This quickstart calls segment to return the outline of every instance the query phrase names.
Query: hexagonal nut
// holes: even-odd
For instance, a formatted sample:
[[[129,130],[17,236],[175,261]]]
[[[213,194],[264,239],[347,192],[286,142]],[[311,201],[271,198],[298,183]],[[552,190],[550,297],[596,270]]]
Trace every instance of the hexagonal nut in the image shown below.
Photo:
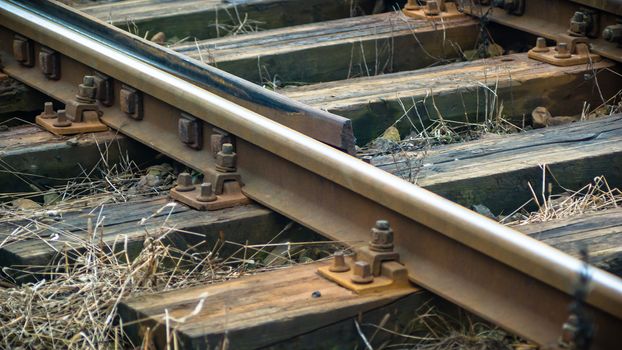
[[[370,249],[376,251],[380,251],[384,252],[393,250],[393,232],[388,223],[383,220],[379,220],[376,224],[376,226],[371,229],[372,238],[370,242]]]
[[[217,170],[228,172],[232,172],[236,170],[237,157],[237,153],[226,154],[221,151],[217,153],[215,163]]]

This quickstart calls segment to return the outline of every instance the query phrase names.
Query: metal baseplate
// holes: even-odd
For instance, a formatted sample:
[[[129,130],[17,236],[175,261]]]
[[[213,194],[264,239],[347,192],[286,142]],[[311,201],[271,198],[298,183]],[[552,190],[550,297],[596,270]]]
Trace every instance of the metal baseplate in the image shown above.
[[[545,39],[541,37],[537,38],[536,46],[528,52],[528,57],[536,60],[558,66],[568,66],[579,65],[601,61],[601,56],[590,52],[589,44],[586,37],[577,37],[564,34],[560,34],[556,46],[548,47]]]
[[[223,143],[219,143],[225,140],[231,140],[230,136],[218,132],[211,140],[212,153],[215,159],[215,164],[214,169],[207,170],[204,174],[203,183],[197,186],[193,182],[192,176],[188,173],[180,173],[177,179],[177,186],[170,191],[170,197],[175,200],[198,210],[217,210],[251,203],[250,199],[244,195],[241,191],[243,184],[241,176],[237,171],[237,155],[233,150],[233,146],[230,142]],[[185,128],[187,121],[180,119],[180,128]],[[191,141],[188,145],[190,147],[195,143]]]
[[[393,251],[393,233],[387,221],[379,220],[372,230],[372,240],[369,245],[356,250],[356,255],[347,258],[341,251],[335,253],[332,265],[318,268],[318,273],[325,278],[334,282],[358,294],[363,294],[384,291],[388,289],[409,289],[416,290],[415,286],[409,281],[407,268],[399,262],[399,254]]]
[[[97,99],[96,76],[85,76],[82,84],[79,85],[77,94],[74,100],[67,101],[64,109],[54,111],[52,102],[46,102],[44,105],[44,111],[36,117],[36,123],[45,129],[57,135],[70,135],[91,132],[98,132],[107,131],[109,127],[100,121],[101,113]]]
[[[428,0],[425,5],[418,5],[416,0],[409,0],[403,8],[403,13],[410,17],[420,19],[437,20],[441,20],[463,16],[463,15],[458,9],[456,4],[452,2],[446,2],[443,0]]]

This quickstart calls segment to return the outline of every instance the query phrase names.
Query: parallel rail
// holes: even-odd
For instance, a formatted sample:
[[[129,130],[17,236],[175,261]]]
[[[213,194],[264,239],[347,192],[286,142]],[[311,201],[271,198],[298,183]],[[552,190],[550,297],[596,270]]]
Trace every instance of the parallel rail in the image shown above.
[[[0,5],[0,49],[4,72],[61,100],[72,98],[82,75],[90,73],[95,69],[114,78],[117,94],[122,82],[140,90],[145,94],[145,119],[140,121],[128,119],[118,109],[118,97],[113,106],[103,108],[103,121],[110,126],[198,170],[210,169],[214,162],[208,150],[191,150],[179,142],[175,127],[180,110],[192,114],[206,123],[208,132],[214,126],[235,134],[239,168],[245,185],[243,191],[251,198],[330,238],[355,245],[368,239],[369,229],[377,219],[388,219],[394,228],[396,248],[408,270],[412,281],[518,334],[543,345],[556,345],[567,315],[574,285],[582,269],[581,261],[409,183],[213,93],[188,79],[146,61],[129,46],[118,48],[115,42],[90,32],[100,30],[104,24],[93,21],[89,26],[70,26],[67,22],[72,16],[60,16],[66,8],[54,3],[1,0]],[[622,327],[622,279],[593,267],[587,306],[596,326],[594,348],[615,348],[618,344],[618,332]],[[62,54],[63,79],[57,81],[41,79],[39,69],[22,67],[11,56],[11,43],[14,32],[36,41],[35,51],[43,44]],[[144,45],[139,39],[133,39],[137,46]]]

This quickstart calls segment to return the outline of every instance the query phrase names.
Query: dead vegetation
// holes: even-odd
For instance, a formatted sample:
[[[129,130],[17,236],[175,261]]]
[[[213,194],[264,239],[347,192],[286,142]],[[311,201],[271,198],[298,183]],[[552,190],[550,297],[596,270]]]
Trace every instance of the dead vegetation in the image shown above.
[[[55,262],[47,266],[4,267],[4,288],[0,288],[0,347],[18,349],[60,348],[77,349],[115,349],[137,346],[141,344],[129,344],[117,317],[117,306],[122,299],[135,295],[184,288],[196,285],[223,281],[244,275],[314,260],[330,255],[335,243],[330,242],[282,242],[289,227],[274,236],[273,240],[264,245],[253,245],[219,240],[214,247],[208,247],[206,241],[199,239],[199,243],[181,249],[170,238],[171,234],[183,237],[202,235],[170,226],[166,220],[156,228],[149,229],[148,224],[155,214],[144,218],[135,224],[145,227],[143,247],[136,255],[128,245],[128,236],[119,235],[111,245],[102,239],[105,217],[88,218],[89,225],[83,236],[55,227],[54,221],[32,209],[24,210],[2,209],[4,220],[19,218],[23,225],[15,228],[15,234],[0,242],[0,249],[19,240],[36,239],[45,241],[71,239],[77,247],[60,251]],[[175,205],[169,202],[157,211],[171,214]],[[225,247],[236,252],[225,257],[219,253]],[[54,231],[53,236],[40,236],[41,229]],[[49,214],[55,207],[38,209]],[[21,280],[35,280],[21,285]],[[65,201],[64,206],[70,206],[72,201]],[[92,209],[96,213],[100,211],[100,207]]]
[[[556,194],[552,194],[553,183],[559,184],[555,176],[548,171],[546,166],[542,166],[543,172],[542,185],[542,191],[537,194],[530,182],[528,185],[531,191],[532,197],[530,200],[510,215],[500,218],[502,223],[510,225],[521,225],[563,219],[581,215],[592,212],[616,208],[622,206],[622,192],[619,188],[611,187],[604,176],[595,177],[592,181],[581,188],[577,190],[568,189],[562,187],[563,192]],[[533,211],[528,211],[523,208],[535,204],[537,209]],[[552,179],[547,179],[547,171]]]
[[[200,284],[213,283],[239,277],[243,275],[321,259],[330,255],[336,246],[334,242],[290,242],[291,223],[280,232],[275,232],[273,239],[265,244],[251,244],[219,240],[211,247],[201,234],[184,230],[169,223],[169,218],[177,204],[170,202],[134,223],[145,231],[141,250],[131,246],[127,235],[117,235],[113,241],[103,238],[108,219],[102,214],[104,206],[114,203],[123,203],[157,197],[172,186],[175,172],[172,165],[162,164],[141,170],[138,165],[126,158],[115,164],[110,162],[107,151],[113,145],[101,145],[100,163],[93,169],[85,169],[81,176],[71,179],[63,187],[42,188],[28,178],[28,174],[14,174],[31,185],[32,191],[27,193],[2,193],[3,202],[0,206],[0,226],[4,231],[0,240],[0,250],[21,241],[38,240],[56,250],[56,258],[46,266],[4,266],[0,274],[0,349],[42,349],[55,348],[78,349],[118,349],[139,346],[130,343],[123,331],[117,313],[118,304],[122,299],[139,294],[184,288]],[[86,210],[90,213],[84,217],[86,229],[82,230],[60,225],[67,213]],[[183,240],[197,242],[179,246],[179,237]]]
[[[520,346],[524,349],[531,349],[528,344],[496,327],[480,320],[464,311],[456,309],[449,314],[440,310],[436,307],[429,304],[425,304],[414,312],[414,317],[401,327],[391,325],[391,314],[386,314],[379,324],[363,323],[359,325],[357,321],[356,326],[365,349],[402,349],[425,350],[477,350],[481,349],[498,350],[510,350]]]

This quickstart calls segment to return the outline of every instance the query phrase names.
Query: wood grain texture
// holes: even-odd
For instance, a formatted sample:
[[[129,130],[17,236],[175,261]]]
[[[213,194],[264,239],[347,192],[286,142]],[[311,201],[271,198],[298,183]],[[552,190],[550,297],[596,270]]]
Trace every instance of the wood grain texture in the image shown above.
[[[411,19],[399,13],[390,12],[362,17],[356,17],[266,31],[245,35],[203,41],[174,47],[178,51],[248,80],[259,83],[276,80],[282,83],[307,83],[345,79],[358,76],[376,75],[388,72],[422,68],[459,55],[456,48],[470,49],[474,47],[477,35],[477,23],[468,17],[448,21],[442,26],[429,21]]]
[[[217,32],[217,26],[238,26],[246,21],[251,25],[250,21],[256,22],[258,29],[266,29],[303,24],[347,17],[351,15],[351,2],[347,0],[310,0],[306,1],[290,0],[180,0],[176,1],[164,0],[132,0],[119,2],[80,7],[81,11],[125,29],[137,30],[141,36],[148,31],[152,35],[162,30],[169,38],[175,36],[179,39],[186,37],[203,39],[226,35],[227,31],[223,29]],[[373,0],[359,0],[360,7],[369,12],[373,6]]]
[[[389,126],[405,115],[397,125],[404,136],[412,130],[411,122],[421,130],[421,123],[426,124],[441,117],[448,120],[483,122],[486,115],[497,115],[491,112],[491,106],[503,106],[504,116],[520,124],[525,116],[528,122],[531,111],[538,106],[545,106],[555,115],[579,115],[585,102],[593,106],[601,103],[596,81],[606,99],[616,93],[622,85],[622,77],[603,68],[614,68],[614,63],[602,60],[594,65],[598,80],[591,79],[585,80],[585,75],[593,73],[592,69],[584,65],[572,67],[557,67],[529,59],[525,53],[519,53],[501,57],[449,64],[444,66],[356,79],[337,81],[283,89],[279,91],[292,99],[351,119],[358,144],[363,144],[380,135]]]
[[[482,204],[490,208],[494,214],[512,212],[532,197],[528,184],[532,185],[536,193],[542,193],[542,170],[540,166],[546,164],[548,170],[554,175],[557,182],[548,174],[545,183],[553,183],[554,191],[560,191],[558,185],[571,189],[579,189],[597,176],[605,175],[611,187],[622,187],[622,115],[508,135],[490,135],[480,140],[435,147],[427,151],[403,153],[375,158],[372,163],[380,168],[403,178],[413,181],[420,186],[467,207],[476,204]]]
[[[289,221],[283,217],[257,205],[248,205],[210,212],[198,212],[178,203],[171,207],[169,198],[164,197],[133,200],[125,203],[106,203],[98,205],[90,205],[63,213],[62,218],[58,219],[39,217],[35,223],[27,215],[24,219],[0,223],[0,242],[3,242],[0,252],[0,266],[11,266],[18,269],[25,266],[46,266],[67,252],[71,258],[75,251],[83,251],[88,239],[87,228],[87,218],[90,213],[105,218],[103,222],[103,242],[112,247],[116,241],[117,250],[124,246],[127,239],[128,255],[133,258],[142,248],[143,242],[147,234],[155,235],[165,229],[174,229],[166,237],[165,242],[183,250],[194,244],[204,241],[203,249],[211,248],[221,238],[234,242],[264,243],[281,231]],[[292,229],[303,238],[306,231],[301,228]],[[22,274],[18,271],[14,271],[11,276],[19,281]],[[230,255],[234,248],[228,247],[219,252]],[[141,224],[143,218],[147,219]]]
[[[140,325],[126,328],[135,339],[140,339],[147,327],[152,327],[156,348],[163,349],[166,343],[165,308],[172,317],[179,319],[190,314],[196,307],[202,297],[206,299],[198,314],[181,323],[171,321],[170,327],[177,333],[181,347],[189,349],[214,349],[221,345],[226,337],[231,349],[252,349],[267,346],[335,324],[339,329],[345,330],[339,322],[346,320],[352,327],[354,317],[367,311],[384,307],[383,311],[370,317],[364,315],[361,322],[378,321],[387,313],[395,315],[402,308],[413,311],[431,297],[424,291],[396,290],[359,296],[317,275],[316,270],[322,263],[313,263],[241,278],[224,283],[136,297],[125,301],[120,306],[119,311],[124,323],[141,320]],[[297,341],[295,347],[303,349],[326,348],[329,344],[351,348],[360,342],[354,332],[342,333],[338,338],[333,328],[329,338],[306,337],[307,342]],[[314,291],[320,291],[321,297],[312,297]]]
[[[41,93],[15,80],[4,75],[0,72],[0,122],[9,118],[12,116],[16,116],[24,112],[31,112],[41,110],[43,107],[43,103],[47,101],[46,97]]]
[[[84,170],[89,171],[97,166],[101,166],[104,158],[111,164],[118,163],[123,156],[128,156],[138,164],[154,157],[155,153],[144,146],[130,139],[112,132],[105,132],[93,134],[85,134],[67,137],[58,137],[33,125],[22,125],[0,132],[0,191],[7,192],[32,191],[31,183],[41,187],[65,184],[70,179],[84,175]]]
[[[564,219],[553,220],[545,222],[514,226],[515,229],[576,257],[580,257],[579,250],[583,247],[587,248],[591,263],[605,270],[622,277],[622,208],[617,208],[597,212],[593,212]]]

